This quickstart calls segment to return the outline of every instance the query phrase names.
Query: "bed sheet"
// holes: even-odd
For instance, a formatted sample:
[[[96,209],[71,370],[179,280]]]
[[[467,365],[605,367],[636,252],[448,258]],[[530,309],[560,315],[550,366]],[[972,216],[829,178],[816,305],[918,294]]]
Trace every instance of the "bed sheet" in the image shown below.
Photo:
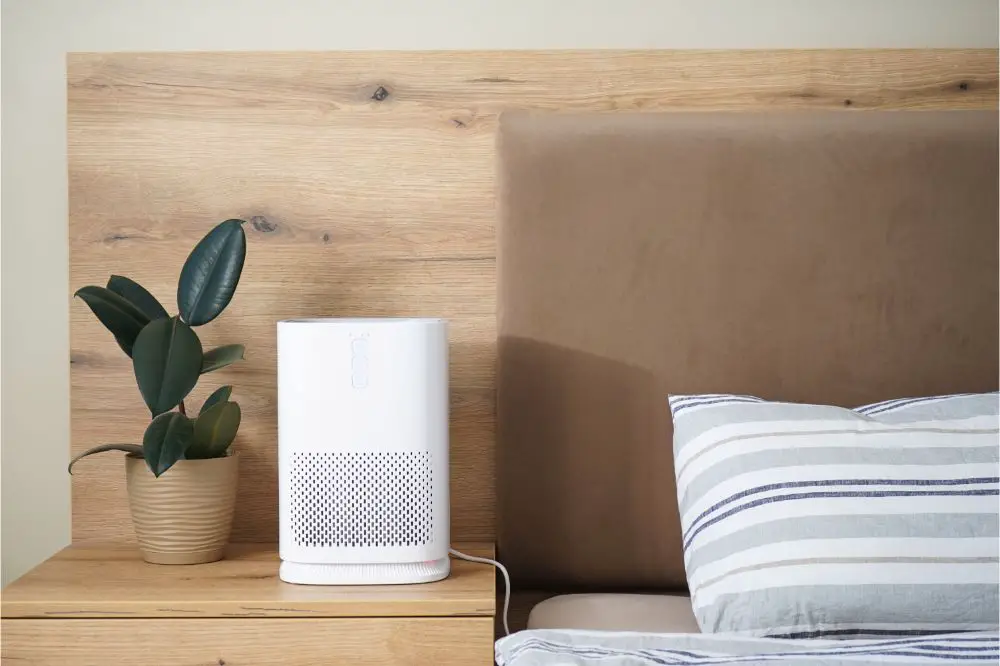
[[[872,639],[849,639],[833,640],[748,638],[719,634],[676,634],[571,630],[526,630],[501,639],[496,644],[496,661],[499,666],[642,666],[739,664],[743,666],[854,666],[894,664],[996,664],[1000,661],[1000,633],[971,633]]]

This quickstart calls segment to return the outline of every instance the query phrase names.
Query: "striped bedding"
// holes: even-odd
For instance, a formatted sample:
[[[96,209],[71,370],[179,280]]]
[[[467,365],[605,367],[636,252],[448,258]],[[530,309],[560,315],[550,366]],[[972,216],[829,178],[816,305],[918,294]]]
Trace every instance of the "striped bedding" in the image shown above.
[[[1000,659],[1000,636],[995,633],[958,634],[894,639],[804,640],[735,637],[723,635],[622,633],[563,630],[528,630],[498,640],[494,649],[498,666],[632,666],[699,665],[782,666],[854,666],[896,664],[997,664]]]
[[[998,531],[1000,480],[998,457],[998,398],[997,393],[894,400],[852,409],[827,406],[769,402],[750,396],[715,395],[671,396],[669,402],[674,422],[674,452],[686,571],[696,618],[704,633],[726,632],[780,638],[915,636],[962,631],[996,631],[998,622]]]

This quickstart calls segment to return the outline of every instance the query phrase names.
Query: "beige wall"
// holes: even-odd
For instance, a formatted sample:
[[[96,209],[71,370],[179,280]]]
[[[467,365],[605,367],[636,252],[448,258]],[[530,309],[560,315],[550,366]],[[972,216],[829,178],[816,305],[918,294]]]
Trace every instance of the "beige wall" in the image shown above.
[[[64,53],[75,51],[160,50],[495,49],[530,48],[676,48],[997,47],[997,3],[993,0],[563,0],[426,0],[420,3],[388,0],[2,0],[2,118],[3,178],[0,295],[2,306],[2,519],[2,572],[4,584],[69,541],[69,485],[65,470],[68,446],[68,276],[67,263]]]

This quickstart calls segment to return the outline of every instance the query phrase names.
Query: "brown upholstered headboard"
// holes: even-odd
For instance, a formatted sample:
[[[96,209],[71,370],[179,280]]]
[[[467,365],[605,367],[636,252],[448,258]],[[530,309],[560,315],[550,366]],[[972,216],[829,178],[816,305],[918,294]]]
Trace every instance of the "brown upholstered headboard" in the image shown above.
[[[740,392],[776,399],[851,405],[895,397],[997,389],[998,352],[998,166],[996,113],[959,112],[719,113],[580,115],[515,114],[502,117],[499,139],[498,335],[498,549],[519,587],[684,587],[678,529],[666,395],[670,392]]]

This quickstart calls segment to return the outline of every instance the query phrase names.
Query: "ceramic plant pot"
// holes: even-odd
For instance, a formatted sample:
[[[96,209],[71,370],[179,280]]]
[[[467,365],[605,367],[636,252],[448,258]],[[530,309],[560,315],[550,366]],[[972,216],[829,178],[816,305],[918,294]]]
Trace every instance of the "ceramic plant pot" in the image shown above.
[[[238,480],[238,456],[234,454],[220,458],[178,461],[157,479],[141,457],[126,456],[127,491],[136,536],[145,561],[158,564],[196,564],[222,560],[229,537],[234,513]]]

